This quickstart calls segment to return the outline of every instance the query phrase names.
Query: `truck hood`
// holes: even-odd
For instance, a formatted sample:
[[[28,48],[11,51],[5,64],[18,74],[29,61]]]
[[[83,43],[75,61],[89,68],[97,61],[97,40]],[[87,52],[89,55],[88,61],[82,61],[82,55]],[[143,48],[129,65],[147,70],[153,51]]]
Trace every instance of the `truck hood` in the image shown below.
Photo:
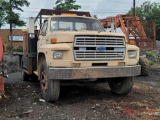
[[[120,33],[103,32],[93,31],[53,31],[55,32],[50,32],[48,35],[48,40],[52,39],[50,38],[55,38],[58,40],[56,41],[61,43],[66,42],[73,42],[75,36],[84,36],[82,35],[87,36],[116,36],[116,37],[118,36],[125,37],[125,35]]]

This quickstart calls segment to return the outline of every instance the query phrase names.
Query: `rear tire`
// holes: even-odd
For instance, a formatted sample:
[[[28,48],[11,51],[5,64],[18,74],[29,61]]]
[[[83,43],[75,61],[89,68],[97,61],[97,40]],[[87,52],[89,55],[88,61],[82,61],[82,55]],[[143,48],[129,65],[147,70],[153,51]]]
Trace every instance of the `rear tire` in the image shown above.
[[[134,77],[126,77],[124,78],[115,78],[110,82],[109,83],[110,88],[111,90],[114,94],[125,95],[131,92],[132,90]]]
[[[50,102],[57,101],[59,96],[60,90],[60,82],[59,80],[49,79],[48,78],[48,71],[47,64],[45,60],[43,60],[41,64],[40,71],[40,86],[42,94],[42,96],[45,100]]]
[[[139,59],[139,63],[141,66],[141,75],[146,76],[148,76],[150,71],[150,66],[147,58],[143,57],[140,57]]]

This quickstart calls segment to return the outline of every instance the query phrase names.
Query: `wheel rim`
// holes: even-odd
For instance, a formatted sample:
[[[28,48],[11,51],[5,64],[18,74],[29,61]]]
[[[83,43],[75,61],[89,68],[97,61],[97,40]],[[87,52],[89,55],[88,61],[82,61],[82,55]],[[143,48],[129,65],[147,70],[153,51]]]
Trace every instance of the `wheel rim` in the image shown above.
[[[48,86],[47,81],[47,74],[45,68],[41,73],[41,81],[42,91],[44,94],[47,90],[47,84]]]

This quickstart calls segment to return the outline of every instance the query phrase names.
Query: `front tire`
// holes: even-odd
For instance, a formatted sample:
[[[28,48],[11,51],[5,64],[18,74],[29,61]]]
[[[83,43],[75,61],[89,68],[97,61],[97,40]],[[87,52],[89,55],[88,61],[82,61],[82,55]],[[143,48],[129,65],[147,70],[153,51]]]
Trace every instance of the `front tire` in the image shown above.
[[[46,61],[45,60],[41,63],[40,70],[40,86],[42,94],[42,96],[46,101],[51,102],[58,100],[59,95],[60,91],[60,81],[58,80],[48,79],[48,69]]]
[[[114,94],[125,95],[131,92],[132,90],[134,77],[127,77],[123,78],[117,78],[113,79],[110,83],[109,81],[109,84],[111,90]]]

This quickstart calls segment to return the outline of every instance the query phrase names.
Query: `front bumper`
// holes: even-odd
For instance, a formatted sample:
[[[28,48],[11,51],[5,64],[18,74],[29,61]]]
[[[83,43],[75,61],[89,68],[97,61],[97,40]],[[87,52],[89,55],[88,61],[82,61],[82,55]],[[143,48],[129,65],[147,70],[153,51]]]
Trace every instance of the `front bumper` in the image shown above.
[[[49,67],[49,73],[48,75],[49,79],[65,80],[78,79],[82,79],[99,78],[108,78],[121,77],[125,77],[136,76],[141,74],[141,66],[139,65],[135,65],[133,66],[122,66],[106,67],[97,67],[81,68],[53,68]]]

